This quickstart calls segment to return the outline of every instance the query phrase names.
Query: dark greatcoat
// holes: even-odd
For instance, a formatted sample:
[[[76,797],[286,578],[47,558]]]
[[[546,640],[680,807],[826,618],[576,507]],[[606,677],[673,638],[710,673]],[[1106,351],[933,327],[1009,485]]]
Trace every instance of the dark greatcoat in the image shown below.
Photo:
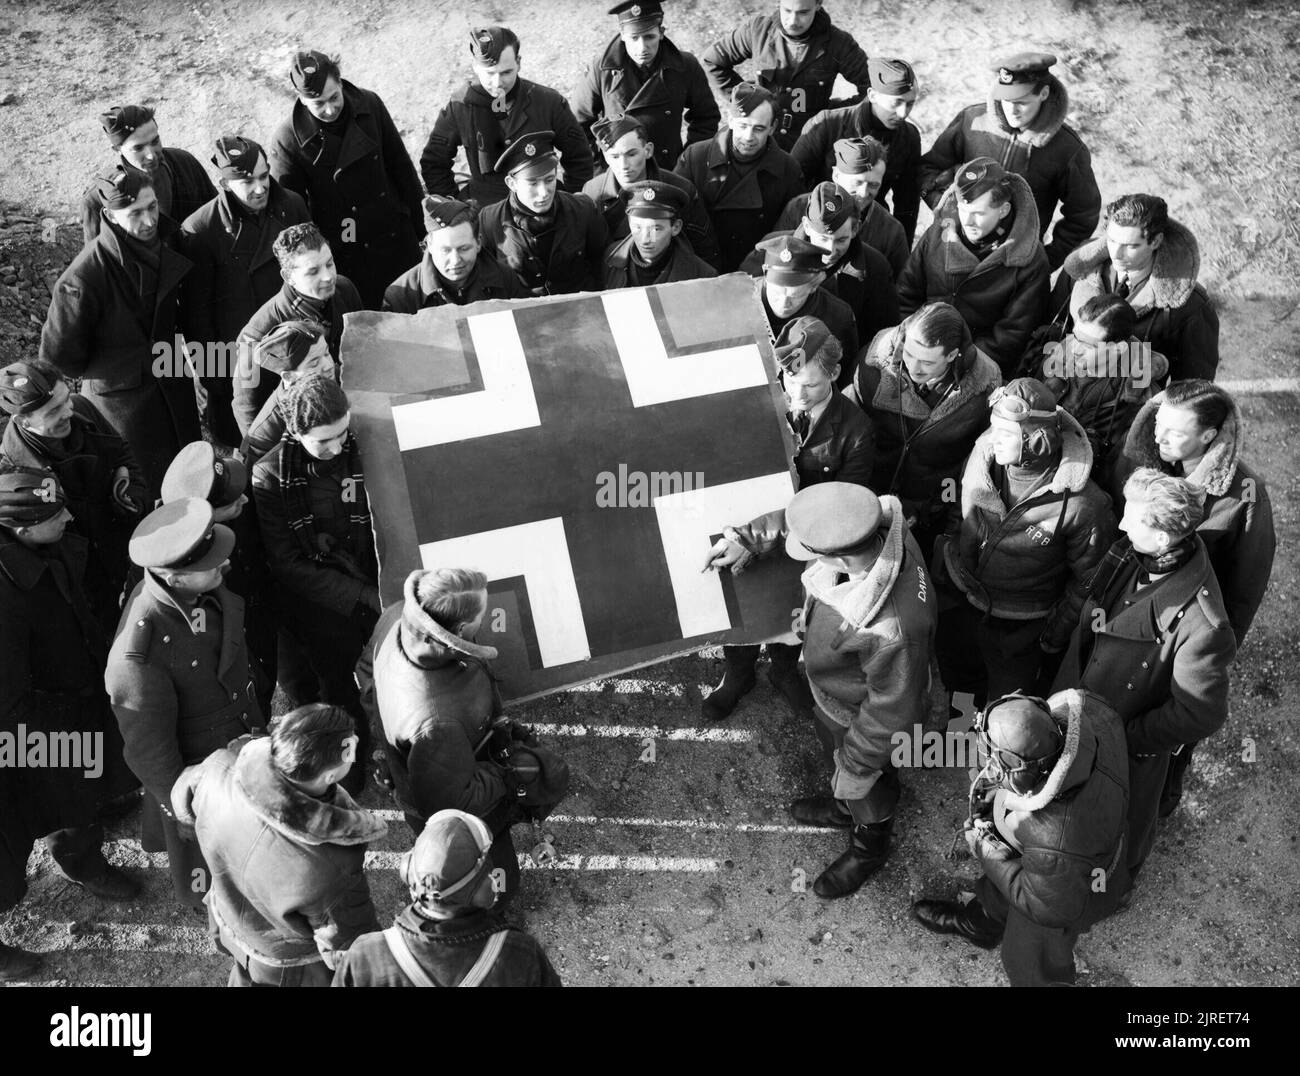
[[[272,247],[282,229],[312,220],[302,197],[271,179],[268,207],[256,217],[236,205],[234,194],[223,191],[184,220],[178,248],[194,263],[182,290],[181,324],[187,343],[205,346],[200,378],[208,394],[207,416],[210,430],[220,442],[232,446],[239,444],[239,431],[232,412],[233,384],[237,337],[254,313],[281,289],[283,281]]]
[[[161,211],[178,225],[218,193],[202,164],[188,151],[174,147],[162,147],[162,167],[166,169],[171,179],[171,196],[169,204],[160,206]],[[103,203],[94,184],[83,194],[82,211],[83,245],[92,242],[102,229],[103,219],[102,213]],[[125,165],[125,161],[119,156],[118,163]]]
[[[693,184],[682,176],[661,167],[651,159],[647,164],[645,179],[670,184],[686,192],[689,200],[683,219],[684,226],[680,237],[688,242],[695,255],[712,266],[718,268],[719,251],[709,216]],[[626,215],[627,193],[619,184],[612,170],[608,169],[587,182],[581,193],[594,202],[606,222],[610,243],[631,234]]]
[[[448,305],[465,305],[488,300],[525,298],[530,297],[512,272],[490,257],[486,257],[480,252],[471,274],[458,291],[452,288],[437,271],[427,254],[414,266],[391,283],[385,292],[382,309],[387,312],[414,314],[423,309]]]
[[[347,122],[341,135],[330,134],[298,100],[290,117],[276,129],[267,152],[273,178],[305,199],[312,218],[329,241],[339,272],[354,282],[367,309],[379,309],[384,290],[394,278],[420,258],[419,242],[425,231],[421,205],[422,193],[418,176],[393,121],[379,95],[342,80]]]
[[[671,244],[671,256],[653,284],[663,284],[716,277],[716,270],[696,256],[680,237],[675,237]],[[633,257],[633,238],[629,235],[610,245],[605,256],[601,285],[604,290],[617,289],[632,286],[630,263]]]
[[[114,226],[109,226],[80,251],[56,283],[41,339],[39,355],[71,379],[81,378],[79,391],[129,444],[147,480],[151,497],[157,497],[167,467],[181,447],[201,437],[195,385],[178,347],[177,321],[180,286],[193,263],[173,249],[168,240],[174,225],[160,217],[159,232],[162,236],[156,293],[147,307],[142,270],[135,255]]]
[[[607,245],[607,232],[603,217],[589,199],[557,190],[553,207],[555,221],[551,234],[551,249],[546,265],[542,265],[536,254],[537,239],[514,224],[507,199],[486,207],[480,213],[482,245],[480,257],[494,258],[510,268],[530,295],[565,294],[598,290],[604,252]],[[534,290],[531,280],[541,280]]]
[[[872,201],[863,215],[857,239],[880,253],[889,264],[891,283],[901,274],[910,253],[910,247],[903,228],[896,218],[877,202]],[[811,194],[805,193],[792,200],[783,211],[776,225],[776,231],[794,231],[801,228],[807,209]]]
[[[646,125],[648,136],[655,148],[655,161],[664,169],[672,169],[683,149],[682,126],[684,116],[687,124],[685,145],[706,140],[716,135],[721,115],[700,62],[691,53],[680,50],[668,37],[662,37],[651,75],[645,77],[628,55],[620,36],[614,37],[588,67],[582,84],[573,97],[573,114],[589,136],[592,124],[603,116],[616,117],[633,108]],[[593,138],[592,147],[595,162],[601,162],[601,153]]]

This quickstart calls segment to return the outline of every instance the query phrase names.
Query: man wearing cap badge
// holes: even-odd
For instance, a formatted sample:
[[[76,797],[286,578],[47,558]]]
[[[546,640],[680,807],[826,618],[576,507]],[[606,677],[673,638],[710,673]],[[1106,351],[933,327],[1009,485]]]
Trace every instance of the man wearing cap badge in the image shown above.
[[[683,238],[695,255],[716,269],[719,254],[710,219],[698,192],[689,180],[659,165],[641,113],[627,112],[622,115],[600,119],[592,125],[592,134],[608,168],[587,182],[581,193],[595,203],[606,222],[611,242],[627,237],[630,233],[626,212],[629,185],[645,180],[670,184],[681,189],[687,197],[687,207],[683,217]]]
[[[492,912],[497,896],[491,880],[491,831],[480,818],[454,808],[435,812],[418,836],[413,850],[402,858],[399,872],[411,899],[389,929],[358,938],[339,960],[332,985],[338,987],[558,987],[562,984],[543,947],[524,930],[510,926]]]
[[[1039,236],[1037,212],[1027,181],[989,158],[980,157],[963,164],[935,214],[935,219],[913,249],[897,285],[901,312],[906,316],[935,300],[950,303],[962,314],[980,350],[994,359],[1006,377],[1017,370],[1032,332],[1047,320],[1050,267]]]
[[[0,465],[51,469],[58,478],[72,516],[70,530],[88,540],[85,585],[91,606],[108,636],[115,631],[129,565],[127,549],[130,534],[150,502],[147,484],[129,446],[85,398],[75,393],[56,368],[40,360],[14,363],[0,370],[0,424]]]
[[[182,293],[181,324],[187,343],[203,347],[199,376],[208,394],[207,411],[208,428],[216,439],[230,448],[239,445],[240,433],[232,411],[235,341],[255,312],[281,289],[282,280],[272,246],[282,229],[312,220],[301,195],[286,189],[272,176],[265,152],[257,142],[234,134],[217,138],[211,161],[218,172],[220,192],[183,221],[178,249],[194,263]]]
[[[700,194],[711,220],[720,251],[720,272],[734,271],[762,237],[770,232],[783,207],[804,188],[799,167],[772,138],[776,112],[775,98],[769,91],[750,83],[742,83],[733,89],[728,127],[711,140],[690,145],[684,151],[674,170],[690,181]]]
[[[802,202],[803,210],[792,231],[777,231],[766,237],[765,242],[787,235],[806,241],[821,250],[825,279],[820,287],[847,304],[853,313],[859,340],[872,340],[878,332],[899,323],[900,317],[897,295],[890,266],[882,254],[862,241],[860,223],[853,198],[843,189],[832,183],[821,183],[811,193],[789,203],[792,208]],[[756,249],[742,267],[752,273],[758,271],[759,253]]]
[[[816,709],[816,731],[834,766],[830,794],[797,799],[789,807],[792,816],[803,824],[847,829],[849,848],[816,877],[814,892],[825,900],[850,896],[886,862],[901,785],[892,760],[894,735],[924,724],[929,706],[930,666],[936,619],[936,601],[919,550],[906,525],[901,505],[894,497],[879,498],[864,486],[835,481],[800,489],[786,509],[763,516],[740,528],[728,527],[710,552],[708,567],[742,569],[750,558],[784,547],[789,556],[811,562],[802,577],[806,596],[801,618],[804,660]]]
[[[1066,121],[1070,101],[1065,87],[1049,70],[1058,60],[1051,53],[1025,52],[1005,58],[995,65],[987,101],[969,106],[957,115],[922,159],[922,192],[932,209],[940,203],[960,166],[975,157],[990,157],[1026,179],[1036,204],[1039,235],[1044,237],[1059,205],[1062,214],[1045,249],[1052,272],[1061,266],[1068,254],[1091,236],[1099,220],[1102,203],[1088,148]]]
[[[756,248],[763,255],[761,280],[758,284],[759,300],[773,340],[777,340],[790,322],[799,317],[815,318],[825,324],[841,345],[841,353],[850,359],[842,364],[837,384],[842,388],[852,377],[852,358],[858,351],[858,334],[853,309],[822,286],[828,275],[822,249],[792,235],[777,234],[761,241]]]
[[[511,144],[496,163],[496,170],[505,177],[509,197],[482,210],[480,219],[483,254],[501,260],[514,274],[531,297],[598,290],[607,235],[604,219],[589,199],[558,190],[558,159],[553,131],[538,131],[524,135]]]
[[[210,875],[192,835],[179,827],[169,803],[172,787],[184,768],[247,732],[260,732],[265,724],[249,662],[244,633],[244,602],[222,584],[236,538],[229,528],[215,522],[212,505],[195,497],[162,504],[138,525],[130,543],[131,560],[145,570],[143,579],[128,599],[108,659],[105,684],[123,736],[126,761],[146,789],[141,842],[146,851],[167,851],[175,895],[182,903],[198,909],[210,885]]]
[[[903,227],[905,244],[910,247],[914,236],[920,204],[921,152],[919,129],[908,119],[917,98],[917,79],[910,64],[898,58],[872,58],[868,63],[870,83],[866,100],[859,104],[825,111],[812,118],[790,152],[802,169],[808,185],[825,179],[846,185],[834,172],[844,164],[835,149],[841,140],[873,139],[886,149],[885,165],[872,196],[884,210],[887,196],[891,199],[890,212]]]
[[[1090,479],[1093,451],[1084,430],[1040,381],[1019,377],[991,396],[990,428],[977,439],[962,474],[960,504],[950,504],[946,535],[936,542],[933,561],[935,581],[951,595],[953,588],[961,594],[941,616],[938,646],[940,670],[948,691],[971,691],[977,705],[1016,689],[1035,691],[1051,683],[1084,602],[1091,577],[1114,538],[1115,523],[1107,495]]]
[[[134,168],[148,175],[159,202],[160,211],[178,225],[216,193],[203,167],[195,157],[186,150],[162,145],[154,110],[140,104],[112,107],[98,118],[121,166]],[[89,244],[101,230],[103,201],[96,179],[84,193],[82,208],[83,243]]]
[[[181,446],[201,435],[196,389],[191,369],[177,352],[180,289],[193,263],[174,249],[175,224],[161,214],[153,181],[144,172],[119,166],[98,182],[104,225],[94,240],[83,247],[55,284],[41,339],[39,355],[70,379],[80,379],[80,392],[128,442],[147,480],[151,498],[156,497],[165,468]]]
[[[658,164],[665,169],[672,169],[685,145],[713,138],[719,127],[720,113],[701,64],[693,54],[681,50],[664,34],[662,5],[656,0],[624,0],[607,12],[618,17],[619,33],[589,65],[584,81],[573,97],[573,115],[596,142],[592,126],[596,120],[636,111],[641,115]],[[685,144],[682,136],[683,118],[686,123]]]
[[[563,187],[567,192],[578,192],[594,173],[591,145],[562,94],[551,88],[520,77],[520,40],[508,27],[479,26],[469,32],[469,54],[474,77],[456,91],[438,115],[420,159],[420,170],[429,194],[475,202],[481,208],[508,197],[509,191],[497,164],[509,147],[531,132],[552,131],[557,153],[563,164]],[[470,174],[461,188],[452,167],[461,148]]]
[[[793,146],[808,120],[835,104],[831,94],[838,75],[857,87],[859,94],[869,91],[868,56],[849,33],[833,25],[821,0],[781,0],[774,14],[756,15],[712,44],[701,57],[715,91],[725,96],[742,78],[735,69],[746,60],[752,60],[758,83],[776,95],[778,112],[774,139],[787,152]]]
[[[377,94],[342,79],[337,59],[314,50],[296,52],[289,77],[297,98],[290,116],[275,129],[269,148],[270,172],[284,187],[303,196],[313,219],[329,241],[341,272],[354,282],[367,309],[378,310],[387,284],[419,258],[418,243],[424,232],[419,178],[385,104]]]
[[[16,906],[26,893],[26,864],[33,843],[42,837],[62,875],[101,900],[133,900],[141,890],[138,882],[107,862],[102,852],[103,834],[95,809],[137,786],[122,760],[122,745],[102,684],[109,637],[92,612],[82,581],[87,565],[87,540],[67,529],[71,518],[59,479],[50,470],[16,467],[0,464],[0,687],[0,733],[9,746],[0,746],[0,914]],[[40,966],[40,956],[0,943],[0,982],[27,978]],[[55,737],[73,740],[78,756],[55,765]],[[36,740],[48,745],[39,757]]]
[[[388,312],[414,314],[422,309],[447,305],[465,305],[486,300],[525,298],[529,296],[512,272],[492,258],[482,257],[479,212],[464,202],[436,195],[427,195],[422,202],[427,234],[422,242],[424,253],[420,262],[390,284],[385,293],[382,309]]]
[[[715,277],[717,272],[694,254],[681,237],[689,199],[685,191],[672,184],[646,180],[628,185],[627,217],[630,235],[611,244],[605,256],[602,283],[604,289],[644,286]]]

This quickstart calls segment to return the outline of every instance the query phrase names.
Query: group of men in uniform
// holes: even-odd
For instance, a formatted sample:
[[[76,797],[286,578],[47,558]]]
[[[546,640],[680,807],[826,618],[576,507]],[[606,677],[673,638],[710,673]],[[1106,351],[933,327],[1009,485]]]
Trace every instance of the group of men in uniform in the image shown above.
[[[154,111],[136,104],[109,109],[102,124],[117,158],[83,200],[84,247],[56,284],[37,359],[0,370],[0,648],[0,720],[51,729],[69,725],[107,737],[111,782],[22,782],[0,769],[3,908],[21,900],[26,852],[43,836],[63,874],[103,899],[131,899],[139,884],[102,856],[103,820],[135,778],[145,791],[144,848],[167,851],[177,895],[208,913],[233,961],[232,985],[559,983],[536,942],[497,923],[490,908],[518,880],[510,825],[549,812],[567,788],[567,769],[526,728],[503,719],[487,665],[496,652],[475,642],[487,581],[468,569],[412,574],[402,603],[381,611],[373,578],[313,523],[332,510],[345,531],[368,512],[320,500],[353,481],[328,462],[353,447],[336,381],[344,316],[370,308],[411,315],[427,307],[661,284],[749,271],[779,364],[800,490],[786,510],[729,528],[707,563],[733,569],[776,549],[809,562],[799,639],[767,644],[773,686],[816,728],[835,770],[830,793],[795,800],[795,819],[847,830],[850,843],[813,886],[823,899],[851,895],[886,862],[900,786],[892,735],[926,725],[932,656],[949,687],[976,695],[983,767],[972,789],[967,839],[985,874],[975,903],[919,902],[922,924],[1002,949],[1012,982],[1072,982],[1075,938],[1126,899],[1152,840],[1172,753],[1213,733],[1226,717],[1227,670],[1262,595],[1258,571],[1226,597],[1250,610],[1229,627],[1220,590],[1231,549],[1250,549],[1266,580],[1272,557],[1271,514],[1257,477],[1246,505],[1232,400],[1213,384],[1219,325],[1199,283],[1196,240],[1149,194],[1113,201],[1100,239],[1101,196],[1050,53],[1021,53],[996,64],[987,101],[963,109],[924,155],[911,114],[919,89],[911,63],[868,54],[815,0],[782,0],[693,56],[667,37],[662,4],[627,0],[609,10],[619,26],[571,98],[521,77],[521,40],[501,25],[470,31],[470,80],[438,114],[416,169],[380,96],[343,79],[337,58],[302,50],[289,72],[296,103],[266,144],[222,133],[211,157],[217,185],[189,152],[163,144]],[[323,539],[298,557],[348,570],[342,633],[362,641],[356,691],[331,693],[307,619],[268,543],[261,483],[274,486],[296,514],[275,540]],[[351,798],[365,784],[368,729],[376,728],[416,845],[403,871],[413,902],[380,939],[360,855],[385,827]],[[1110,384],[1095,349],[1116,340],[1156,349],[1171,390],[1136,398],[1128,381],[1084,415],[1084,381]],[[723,721],[754,686],[758,645],[725,648],[726,676],[703,704],[706,718]],[[1158,457],[1124,439],[1142,401],[1157,407]],[[0,979],[29,976],[37,958],[0,942]],[[298,706],[270,721],[276,682]],[[1085,355],[1067,329],[1099,334]],[[1113,497],[1128,537],[1115,542]],[[934,221],[917,235],[922,200]],[[834,100],[839,77],[858,94]],[[270,846],[254,831],[274,819]]]

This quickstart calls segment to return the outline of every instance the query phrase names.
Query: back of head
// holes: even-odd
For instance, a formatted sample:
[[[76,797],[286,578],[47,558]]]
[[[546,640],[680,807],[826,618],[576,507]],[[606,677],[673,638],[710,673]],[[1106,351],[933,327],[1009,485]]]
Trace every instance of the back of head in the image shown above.
[[[299,707],[274,719],[269,726],[272,766],[288,780],[301,783],[311,782],[343,760],[345,741],[356,733],[353,719],[344,708],[322,703],[316,703]]]
[[[286,389],[282,405],[287,431],[296,438],[312,429],[340,422],[349,412],[349,404],[343,389],[330,377],[315,374],[295,383]]]
[[[438,568],[424,572],[416,586],[416,597],[422,611],[448,632],[455,633],[460,625],[471,622],[482,612],[481,595],[488,582],[486,575],[474,569],[458,568]]]
[[[412,850],[402,863],[401,876],[408,886],[412,901],[427,913],[444,916],[475,906],[490,907],[494,899],[492,890],[483,885],[491,870],[490,852],[493,838],[490,830],[482,819],[461,810],[445,809],[437,812],[428,819]]]
[[[984,712],[980,732],[981,748],[989,754],[989,764],[999,775],[999,782],[1019,794],[1031,793],[1044,781],[1064,746],[1064,736],[1044,699],[1017,691],[989,703]]]

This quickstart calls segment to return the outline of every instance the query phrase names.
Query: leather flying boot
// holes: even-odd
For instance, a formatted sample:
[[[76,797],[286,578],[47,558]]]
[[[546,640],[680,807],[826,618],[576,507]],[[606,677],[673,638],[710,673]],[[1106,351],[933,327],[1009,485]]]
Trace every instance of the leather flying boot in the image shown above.
[[[137,898],[141,892],[141,883],[135,878],[114,865],[106,864],[104,870],[94,877],[83,879],[71,878],[64,874],[72,882],[99,899],[117,902],[128,902]]]
[[[889,848],[889,840],[893,822],[892,818],[882,822],[852,826],[848,849],[822,872],[814,882],[814,894],[824,899],[836,899],[851,895],[886,862]]]
[[[9,982],[29,979],[43,964],[43,959],[40,954],[9,946],[0,941],[0,982]]]
[[[853,824],[852,816],[839,800],[831,796],[814,796],[797,799],[790,804],[788,810],[795,820],[806,825],[834,828],[850,828]]]
[[[723,679],[703,702],[701,709],[703,715],[707,720],[716,721],[725,719],[732,713],[742,697],[755,687],[755,666],[760,648],[756,646],[724,646],[723,650],[726,667]]]
[[[964,905],[954,901],[922,900],[912,904],[913,915],[923,926],[935,933],[959,935],[982,949],[994,949],[1000,943],[1005,928],[987,915],[976,899]]]
[[[770,643],[767,648],[771,664],[768,673],[769,682],[786,699],[795,717],[812,719],[814,702],[809,686],[798,670],[798,659],[800,647],[786,644]]]

